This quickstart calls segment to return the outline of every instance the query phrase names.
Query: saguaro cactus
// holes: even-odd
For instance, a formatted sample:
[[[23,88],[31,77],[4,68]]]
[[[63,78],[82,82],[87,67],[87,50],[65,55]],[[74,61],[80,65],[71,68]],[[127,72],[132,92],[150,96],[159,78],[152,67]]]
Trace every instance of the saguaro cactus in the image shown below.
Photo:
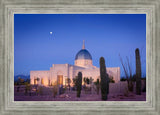
[[[138,47],[135,51],[136,57],[136,93],[137,95],[141,95],[141,66],[140,55]]]
[[[101,92],[102,100],[107,100],[108,97],[107,96],[109,92],[109,78],[107,73],[106,72],[105,60],[102,56],[100,59],[100,71],[101,85]]]
[[[77,97],[80,97],[82,85],[82,73],[80,71],[78,74],[77,82],[76,80],[77,84],[76,82],[77,88]]]

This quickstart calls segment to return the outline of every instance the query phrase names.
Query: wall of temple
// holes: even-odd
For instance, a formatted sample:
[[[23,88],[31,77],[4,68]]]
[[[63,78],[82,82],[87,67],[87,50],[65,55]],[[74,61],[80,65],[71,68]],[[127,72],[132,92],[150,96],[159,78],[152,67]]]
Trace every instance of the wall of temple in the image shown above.
[[[31,84],[35,84],[34,82],[36,82],[36,84],[41,84],[42,84],[43,81],[43,86],[44,85],[48,85],[48,81],[49,83],[48,79],[50,78],[50,71],[30,71],[30,82]],[[39,81],[35,79],[39,78]],[[35,81],[35,80],[36,80],[37,81]]]
[[[115,79],[115,83],[116,83],[120,81],[120,67],[111,67],[113,68],[108,68],[106,69],[108,74],[110,75],[108,76],[113,76],[114,81]]]
[[[66,78],[70,78],[71,80],[72,81],[74,77],[78,75],[78,72],[82,72],[82,77],[88,77],[88,78],[92,77],[92,80],[93,78],[95,82],[98,79],[100,79],[100,72],[99,68],[95,67],[96,66],[86,67],[86,68],[73,65],[67,64],[53,64],[51,68],[49,69],[51,70],[45,71],[32,71],[30,72],[31,84],[34,84],[34,79],[39,78],[40,78],[40,81],[36,84],[41,84],[46,86],[50,84],[50,85],[53,84],[57,83],[58,77],[59,76],[63,76],[63,84],[64,86],[66,82],[65,81]],[[111,68],[106,68],[107,72],[110,75],[108,76],[112,76],[115,81],[115,83],[119,82],[120,80],[120,68],[118,67],[115,67]]]

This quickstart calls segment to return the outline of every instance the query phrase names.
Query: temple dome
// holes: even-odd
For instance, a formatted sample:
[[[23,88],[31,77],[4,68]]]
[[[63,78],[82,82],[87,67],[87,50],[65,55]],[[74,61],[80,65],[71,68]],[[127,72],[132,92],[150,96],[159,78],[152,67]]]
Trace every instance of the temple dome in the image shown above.
[[[81,49],[76,55],[75,60],[81,59],[85,59],[92,60],[92,57],[90,53],[85,49]]]
[[[86,68],[91,67],[93,66],[92,63],[92,57],[90,53],[85,49],[85,45],[83,40],[83,45],[81,50],[76,54],[75,61],[75,65],[77,66],[84,67],[88,67]]]

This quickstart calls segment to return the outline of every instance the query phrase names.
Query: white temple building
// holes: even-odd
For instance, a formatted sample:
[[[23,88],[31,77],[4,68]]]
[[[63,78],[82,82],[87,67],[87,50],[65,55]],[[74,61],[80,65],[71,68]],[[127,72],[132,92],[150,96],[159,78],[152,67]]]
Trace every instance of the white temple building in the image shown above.
[[[34,71],[30,71],[30,80],[31,84],[37,84],[47,86],[52,85],[56,83],[57,83],[60,85],[65,85],[66,79],[66,78],[70,78],[72,82],[72,80],[78,75],[78,72],[82,72],[82,77],[88,77],[88,78],[92,77],[92,80],[93,78],[95,82],[98,79],[100,79],[100,69],[97,67],[93,65],[92,61],[92,57],[90,53],[89,53],[87,49],[85,49],[85,45],[83,41],[83,45],[81,50],[76,54],[75,59],[75,63],[74,65],[68,64],[52,64],[52,68],[51,66],[49,70]],[[106,69],[109,76],[111,77],[115,80],[115,84],[116,83],[120,81],[120,67],[113,67],[109,68],[107,67]],[[39,80],[36,79],[38,78]]]

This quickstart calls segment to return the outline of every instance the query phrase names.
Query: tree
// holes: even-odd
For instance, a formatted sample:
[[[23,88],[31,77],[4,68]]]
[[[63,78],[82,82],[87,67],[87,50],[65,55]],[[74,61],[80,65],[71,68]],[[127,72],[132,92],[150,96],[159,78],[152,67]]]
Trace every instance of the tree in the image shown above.
[[[89,84],[93,84],[91,83],[95,80],[91,77],[90,76],[89,83]]]
[[[36,81],[37,79],[37,82],[40,81],[40,78],[37,77]]]
[[[89,77],[85,77],[83,78],[84,84],[92,84],[92,83],[94,79],[92,77],[88,78]]]
[[[17,86],[18,84],[17,88],[17,92],[19,92],[20,87],[24,81],[24,79],[21,79],[19,76],[18,79]]]
[[[105,60],[102,56],[100,59],[100,71],[101,85],[101,92],[102,100],[107,100],[109,91],[109,77],[107,73],[106,72]]]
[[[98,78],[96,82],[93,83],[96,85],[97,93],[99,96],[99,92],[100,84],[99,80]]]
[[[71,79],[70,78],[66,78],[66,84],[68,85],[69,89],[70,92],[70,87]]]
[[[73,78],[73,86],[76,87],[77,87],[77,83],[76,85],[78,76],[75,76],[75,78]]]
[[[38,90],[38,81],[41,79],[37,77],[35,80],[37,81],[36,89],[37,95],[39,91]]]
[[[53,93],[53,97],[55,98],[58,93],[59,90],[57,81],[52,82],[54,81],[52,81],[50,84],[52,93]]]

